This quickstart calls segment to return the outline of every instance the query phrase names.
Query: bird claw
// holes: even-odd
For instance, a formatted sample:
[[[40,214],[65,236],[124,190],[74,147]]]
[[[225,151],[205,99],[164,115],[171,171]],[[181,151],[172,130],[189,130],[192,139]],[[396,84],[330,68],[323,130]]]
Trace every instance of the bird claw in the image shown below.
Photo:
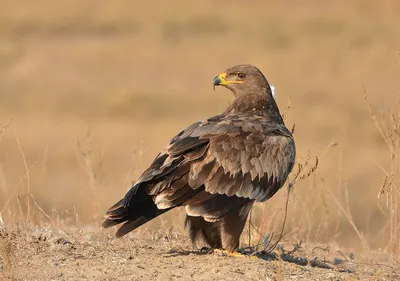
[[[216,253],[224,255],[224,256],[237,257],[244,258],[242,257],[251,258],[259,258],[255,255],[247,255],[242,253],[238,251],[231,252],[227,250],[221,249],[215,249],[214,248],[213,253]]]
[[[200,253],[203,253],[208,254],[213,253],[214,249],[206,246],[205,246],[200,249]]]

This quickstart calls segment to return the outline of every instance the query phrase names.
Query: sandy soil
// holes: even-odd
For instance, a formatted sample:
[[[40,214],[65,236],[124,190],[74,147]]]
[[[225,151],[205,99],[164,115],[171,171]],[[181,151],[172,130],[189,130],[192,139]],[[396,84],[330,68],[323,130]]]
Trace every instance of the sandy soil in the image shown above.
[[[386,119],[380,113],[396,106],[399,97],[400,0],[276,1],[236,1],[137,1],[128,0],[106,1],[80,0],[61,1],[47,0],[24,0],[0,1],[0,219],[8,225],[27,221],[40,225],[47,223],[55,226],[60,219],[69,225],[77,220],[83,225],[92,223],[125,193],[174,135],[193,123],[223,112],[233,97],[226,89],[212,90],[212,78],[230,66],[240,63],[254,63],[277,88],[277,101],[290,129],[294,123],[298,164],[302,164],[308,155],[319,157],[319,165],[315,175],[295,185],[290,202],[286,236],[306,242],[333,243],[359,251],[366,245],[371,249],[390,249],[390,237],[400,237],[387,229],[399,229],[393,214],[398,214],[383,183],[396,182],[400,177],[392,172],[399,165],[393,161],[387,144],[375,126],[363,98],[365,90],[379,119],[385,127],[396,128]],[[267,221],[264,231],[280,232],[286,194],[282,190],[264,205]],[[169,213],[163,216],[169,228],[175,220],[174,214]],[[291,96],[291,109],[287,109],[287,98]],[[393,181],[384,179],[384,175],[393,175]]]
[[[9,280],[400,280],[399,270],[387,263],[377,264],[378,255],[373,254],[361,258],[345,252],[339,253],[328,248],[307,245],[298,247],[293,251],[293,244],[283,244],[272,254],[258,255],[259,258],[245,257],[228,257],[221,253],[202,253],[191,246],[186,236],[177,234],[164,236],[135,237],[135,233],[126,238],[116,240],[109,232],[91,232],[86,230],[67,231],[43,228],[20,229],[9,230],[0,229],[1,244],[0,279]]]

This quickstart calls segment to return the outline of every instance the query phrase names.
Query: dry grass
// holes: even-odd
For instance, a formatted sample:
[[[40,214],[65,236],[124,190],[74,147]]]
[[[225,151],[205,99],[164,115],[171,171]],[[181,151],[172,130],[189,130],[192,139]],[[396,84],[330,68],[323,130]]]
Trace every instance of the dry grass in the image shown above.
[[[365,95],[370,114],[379,132],[387,145],[390,155],[390,169],[386,169],[378,164],[384,174],[384,179],[382,183],[381,188],[378,194],[378,200],[382,197],[386,199],[384,206],[381,206],[382,210],[387,220],[385,228],[387,237],[387,244],[386,249],[391,255],[395,259],[399,260],[400,256],[400,244],[399,240],[400,234],[400,99],[397,104],[398,105],[394,109],[380,112],[379,115],[373,110],[372,106],[368,101],[368,97]]]
[[[307,178],[297,183],[290,192],[285,232],[282,241],[315,242],[354,252],[379,250],[399,259],[399,218],[399,108],[387,111],[398,100],[399,76],[398,49],[399,1],[312,1],[307,5],[277,1],[233,4],[216,10],[214,1],[141,3],[134,1],[98,2],[88,1],[72,1],[57,3],[47,0],[40,0],[33,6],[20,0],[4,3],[0,13],[0,122],[3,126],[0,132],[0,227],[18,225],[26,229],[34,225],[59,228],[97,229],[106,208],[119,199],[158,152],[176,132],[193,122],[224,110],[231,97],[227,90],[212,91],[211,78],[232,64],[248,62],[259,66],[277,88],[279,106],[285,108],[284,101],[291,97],[288,109],[283,110],[288,127],[296,126],[295,134],[299,163],[312,162],[315,156],[319,159],[318,169]],[[266,204],[254,206],[252,224],[243,237],[244,245],[261,243],[267,235],[275,241],[281,231],[285,212],[286,192],[280,192]],[[168,233],[183,232],[181,221],[182,211],[176,210],[136,231],[138,235],[161,235],[159,225]],[[363,85],[368,90],[369,104],[381,106],[382,110],[365,110]],[[248,235],[252,230],[254,241],[249,243]]]

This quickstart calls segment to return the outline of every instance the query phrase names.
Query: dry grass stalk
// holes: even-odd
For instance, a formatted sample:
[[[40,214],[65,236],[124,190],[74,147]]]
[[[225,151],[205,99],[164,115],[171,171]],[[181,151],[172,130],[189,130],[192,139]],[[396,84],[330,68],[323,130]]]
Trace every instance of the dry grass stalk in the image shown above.
[[[263,252],[271,252],[274,250],[285,234],[285,227],[287,220],[288,209],[289,203],[290,193],[292,189],[295,184],[308,178],[313,174],[314,174],[318,166],[318,159],[319,158],[315,157],[315,163],[310,166],[310,152],[308,152],[307,157],[304,163],[298,163],[297,168],[292,175],[292,178],[288,181],[287,188],[287,193],[284,210],[284,215],[282,223],[281,230],[275,242],[272,242],[274,235],[267,234],[264,239],[264,247]],[[264,211],[262,222],[264,222],[268,219],[265,217],[266,213]],[[259,230],[256,231],[261,235]],[[250,230],[248,235],[251,236]]]
[[[0,217],[5,218],[1,216],[5,213],[4,212],[10,203],[19,187],[23,184],[25,180],[28,180],[30,171],[44,158],[44,154],[43,154],[30,166],[28,167],[24,157],[24,161],[26,165],[26,170],[24,176],[21,177],[18,182],[14,187],[7,199],[4,205],[0,210]],[[26,224],[29,213],[27,212],[24,216],[20,200],[28,197],[32,199],[32,197],[30,193],[25,193],[23,194],[18,196],[17,200],[18,208],[20,212],[21,218],[23,218]],[[34,202],[37,207],[39,206],[38,204]],[[28,202],[29,206],[30,204],[30,200],[26,202]],[[11,215],[15,216],[15,213]]]
[[[93,222],[98,221],[99,206],[96,194],[96,190],[99,183],[99,178],[101,174],[102,158],[102,154],[96,155],[93,149],[93,142],[91,132],[92,131],[88,130],[84,139],[83,142],[77,141],[77,154],[78,162],[81,167],[87,175],[89,180],[87,188],[87,191],[90,197],[89,202],[90,200],[93,217]]]
[[[292,106],[292,103],[291,96],[288,96],[287,100],[286,107],[282,115],[282,117],[285,121],[287,119],[287,115],[288,115]]]
[[[338,199],[330,188],[328,188],[332,198],[339,208],[344,215],[347,220],[352,227],[355,232],[360,240],[362,246],[366,251],[370,250],[367,242],[361,231],[358,228],[355,223],[351,213],[350,210],[349,204],[348,193],[347,188],[345,188],[346,200],[346,207],[344,207],[342,203]]]
[[[0,142],[2,141],[3,137],[4,137],[7,130],[10,126],[12,122],[12,117],[9,117],[7,121],[6,120],[6,124],[0,129]]]
[[[400,235],[400,101],[399,101],[395,110],[382,111],[377,114],[369,101],[365,89],[364,96],[370,115],[375,125],[386,144],[389,150],[390,156],[390,169],[388,170],[381,167],[385,177],[378,194],[378,199],[385,195],[386,197],[386,214],[388,219],[387,230],[387,250],[393,258],[400,258],[400,243],[399,239]]]
[[[7,195],[6,181],[4,173],[3,165],[0,162],[0,198],[7,198],[8,193]],[[0,130],[0,143],[5,135],[7,130],[10,126],[12,122],[12,118],[10,117],[9,117],[5,124]],[[1,212],[0,213],[0,226],[4,223]],[[0,202],[2,202],[1,199]]]
[[[27,199],[26,206],[26,216],[25,223],[27,224],[29,222],[31,210],[30,198],[31,193],[30,186],[30,173],[26,159],[26,157],[21,145],[19,139],[17,135],[15,135],[15,138],[22,157],[25,169],[26,175],[26,182],[27,186],[26,193],[26,201]]]

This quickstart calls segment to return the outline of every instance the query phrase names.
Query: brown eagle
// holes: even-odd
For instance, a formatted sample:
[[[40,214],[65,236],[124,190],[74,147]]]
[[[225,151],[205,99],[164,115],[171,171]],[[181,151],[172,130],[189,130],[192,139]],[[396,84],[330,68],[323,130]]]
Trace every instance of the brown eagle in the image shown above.
[[[254,202],[264,202],[273,196],[284,184],[294,165],[295,157],[295,144],[291,132],[286,128],[276,103],[272,95],[271,87],[260,70],[251,65],[239,65],[228,69],[223,73],[215,77],[213,81],[214,86],[224,86],[233,92],[234,99],[225,111],[221,114],[193,124],[176,135],[170,142],[157,156],[154,161],[122,199],[109,209],[102,227],[107,228],[123,223],[116,233],[116,237],[120,237],[162,214],[176,207],[184,206],[186,213],[185,223],[193,243],[202,240],[215,249],[224,249],[231,253],[237,252],[241,235],[250,210]]]

